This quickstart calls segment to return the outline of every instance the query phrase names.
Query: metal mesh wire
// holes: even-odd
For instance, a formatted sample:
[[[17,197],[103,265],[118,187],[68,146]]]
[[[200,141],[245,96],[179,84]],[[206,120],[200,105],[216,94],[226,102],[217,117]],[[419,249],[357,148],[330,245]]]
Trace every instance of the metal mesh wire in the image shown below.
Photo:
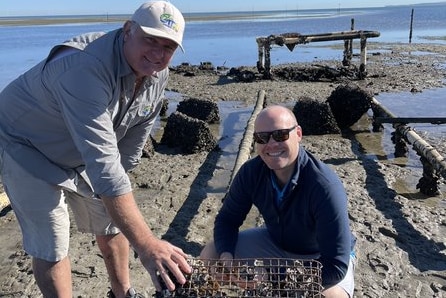
[[[251,297],[322,297],[321,263],[315,260],[277,259],[235,259],[231,261],[207,260],[189,259],[188,261],[192,268],[192,273],[185,276],[187,280],[184,285],[176,285],[176,289],[172,292],[165,290],[156,293],[156,297]],[[160,278],[162,286],[164,284]]]

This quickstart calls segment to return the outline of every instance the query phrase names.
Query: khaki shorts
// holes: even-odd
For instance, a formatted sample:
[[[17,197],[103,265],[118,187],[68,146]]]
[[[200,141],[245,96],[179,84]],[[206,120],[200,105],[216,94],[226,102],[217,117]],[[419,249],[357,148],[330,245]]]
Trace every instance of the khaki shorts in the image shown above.
[[[57,262],[67,256],[69,247],[70,221],[68,205],[73,213],[79,232],[91,233],[97,235],[111,235],[119,233],[119,229],[114,225],[101,200],[95,195],[85,181],[79,176],[76,191],[68,191],[59,186],[50,184],[31,175],[10,157],[7,153],[3,151],[2,162],[2,182],[10,201],[21,228],[23,236],[23,246],[28,255],[51,262]]]

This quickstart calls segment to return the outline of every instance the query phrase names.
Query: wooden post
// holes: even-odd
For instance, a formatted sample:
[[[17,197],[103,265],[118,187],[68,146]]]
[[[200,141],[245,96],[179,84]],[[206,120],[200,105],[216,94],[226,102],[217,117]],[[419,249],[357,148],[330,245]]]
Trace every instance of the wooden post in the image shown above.
[[[401,130],[396,129],[395,130],[392,134],[391,140],[395,145],[395,150],[394,154],[396,158],[401,157],[407,157],[408,155],[409,150],[407,145],[404,139],[404,137],[400,131]]]
[[[260,37],[256,39],[258,46],[258,53],[257,70],[261,73],[263,73],[263,77],[266,79],[270,79],[271,77],[271,64],[270,55],[271,43],[269,37],[263,38],[265,37]]]
[[[270,55],[271,45],[269,38],[265,40],[264,46],[264,50],[265,56],[264,54],[265,61],[264,79],[271,79],[271,59]]]
[[[257,70],[261,73],[265,72],[264,71],[265,62],[264,59],[264,51],[265,53],[264,44],[264,38],[257,38],[256,41],[257,41],[258,49],[258,53]]]
[[[433,166],[423,157],[420,158],[423,168],[423,174],[416,186],[418,188],[425,194],[432,195],[436,195],[440,194],[438,187],[438,183],[439,177],[436,173],[436,172]]]
[[[411,42],[412,38],[413,22],[414,10],[412,7],[411,14],[410,28],[409,37],[409,45]]]
[[[349,43],[349,50],[348,48],[350,59],[351,59],[353,55],[353,39],[351,39]],[[351,30],[353,31],[355,27],[355,21],[353,17],[351,20]]]
[[[366,62],[367,50],[366,46],[367,42],[367,38],[365,36],[361,36],[360,41],[360,58],[359,77],[360,79],[364,79],[365,78],[367,74],[366,67]]]
[[[350,66],[352,57],[353,55],[353,48],[352,43],[353,45],[353,39],[348,39],[344,40],[344,52],[342,64],[345,66]],[[351,22],[351,26],[350,30],[353,31],[354,29],[354,20],[352,17]]]
[[[350,66],[349,46],[350,41],[348,40],[344,40],[344,48],[342,64],[344,66]]]

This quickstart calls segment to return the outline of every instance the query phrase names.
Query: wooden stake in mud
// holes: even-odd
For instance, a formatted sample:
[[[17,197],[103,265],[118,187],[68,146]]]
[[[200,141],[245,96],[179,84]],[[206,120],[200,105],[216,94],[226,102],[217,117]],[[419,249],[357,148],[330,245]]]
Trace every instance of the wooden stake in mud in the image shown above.
[[[411,12],[410,30],[409,35],[409,44],[411,43],[412,37],[413,27],[413,23],[414,9],[412,9]]]
[[[353,39],[347,39],[345,40],[344,41],[344,51],[343,60],[342,62],[343,66],[350,66],[352,57],[353,55],[353,48],[352,43],[353,45]],[[351,26],[350,30],[354,31],[354,20],[352,17],[351,22]]]
[[[363,35],[361,35],[360,40],[360,60],[359,75],[358,73],[359,79],[364,79],[367,75],[366,67],[367,61],[366,56],[367,58],[367,38]]]

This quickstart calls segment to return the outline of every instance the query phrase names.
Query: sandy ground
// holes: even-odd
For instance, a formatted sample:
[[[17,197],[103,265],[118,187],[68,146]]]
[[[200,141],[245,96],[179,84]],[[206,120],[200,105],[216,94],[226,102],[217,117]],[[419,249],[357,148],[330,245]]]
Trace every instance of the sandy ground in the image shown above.
[[[446,297],[446,210],[439,205],[445,194],[429,197],[419,193],[415,187],[416,181],[408,168],[404,167],[405,160],[380,158],[383,133],[370,133],[370,120],[365,118],[341,135],[304,136],[303,145],[331,166],[340,175],[348,194],[351,226],[358,239],[357,245],[358,261],[356,272],[356,297]],[[213,220],[220,206],[233,165],[235,149],[184,155],[174,149],[158,146],[153,157],[142,159],[141,165],[131,173],[139,206],[155,234],[181,247],[192,256],[197,256],[205,243],[211,238]],[[446,72],[446,54],[444,46],[369,44],[368,78],[354,82],[376,94],[383,92],[422,91],[429,88],[444,87]],[[187,96],[229,103],[234,101],[233,113],[254,105],[259,90],[266,90],[268,103],[291,104],[303,96],[324,100],[343,81],[329,82],[291,82],[280,80],[257,80],[251,83],[241,83],[225,76],[209,73],[189,77],[173,72],[168,88]],[[3,210],[0,220],[0,297],[41,297],[33,278],[30,259],[21,248],[21,234],[12,210]],[[108,287],[107,273],[93,236],[77,233],[73,223],[70,254],[75,297],[105,297]],[[150,279],[136,258],[130,262],[133,285],[149,298],[154,292]],[[259,220],[254,210],[245,226],[256,224]],[[340,62],[318,61],[313,64],[339,66]],[[221,141],[233,137],[229,135],[215,135]],[[156,139],[162,134],[161,130],[153,133]],[[400,187],[404,182],[411,187]]]

